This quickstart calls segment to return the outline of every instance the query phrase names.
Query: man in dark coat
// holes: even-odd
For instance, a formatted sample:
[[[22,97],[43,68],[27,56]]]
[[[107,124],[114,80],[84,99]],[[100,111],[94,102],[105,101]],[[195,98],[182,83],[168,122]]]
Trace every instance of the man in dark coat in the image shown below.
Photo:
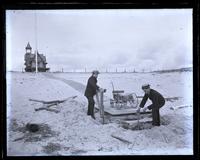
[[[88,80],[85,92],[84,96],[85,95],[87,97],[88,101],[88,110],[87,115],[91,115],[92,118],[95,119],[94,112],[94,108],[95,102],[93,98],[96,93],[99,89],[100,88],[97,84],[97,78],[99,73],[100,72],[96,70],[92,72],[92,75]]]
[[[152,110],[152,125],[156,126],[160,126],[160,118],[159,109],[165,104],[165,100],[163,96],[158,92],[155,90],[151,89],[149,84],[146,84],[142,86],[143,92],[144,90],[145,94],[141,102],[137,111],[139,112],[142,107],[144,112],[148,108],[150,110]],[[145,104],[148,98],[152,101],[152,104],[146,107],[144,107]]]

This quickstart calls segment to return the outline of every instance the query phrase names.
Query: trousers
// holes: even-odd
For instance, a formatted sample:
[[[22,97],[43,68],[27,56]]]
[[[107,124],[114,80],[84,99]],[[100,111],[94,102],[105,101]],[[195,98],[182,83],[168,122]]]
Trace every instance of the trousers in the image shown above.
[[[159,109],[154,109],[153,107],[152,112],[152,125],[156,126],[160,126],[160,116]]]
[[[88,108],[87,115],[91,115],[94,119],[94,108],[95,102],[93,98],[94,97],[87,97],[88,103]]]
[[[160,126],[160,116],[159,109],[165,104],[162,104],[158,106],[154,104],[151,105],[147,108],[152,109],[152,125],[155,126]]]

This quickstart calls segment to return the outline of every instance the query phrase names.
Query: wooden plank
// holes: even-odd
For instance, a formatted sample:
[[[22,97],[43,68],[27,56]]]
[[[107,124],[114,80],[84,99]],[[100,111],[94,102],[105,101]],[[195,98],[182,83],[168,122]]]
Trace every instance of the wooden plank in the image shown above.
[[[46,102],[42,100],[33,99],[29,99],[29,101],[39,102],[44,103]]]
[[[122,121],[122,123],[126,124],[133,125],[138,123],[138,120],[131,120],[129,121]],[[152,120],[152,118],[144,117],[146,118],[140,119],[139,118],[139,122],[145,122],[143,123],[147,122],[151,122]]]
[[[13,140],[14,142],[17,141],[24,139],[26,136],[22,136],[22,137],[17,138]]]
[[[165,97],[166,102],[167,101],[171,101],[172,102],[176,100],[178,100],[183,97]],[[137,98],[143,98],[145,96],[137,96]]]
[[[167,101],[174,102],[175,100],[179,100],[181,97],[168,97],[164,99]]]
[[[184,105],[174,106],[170,107],[171,110],[175,110],[188,107],[192,107],[192,105],[190,104],[186,104]]]
[[[53,104],[49,104],[45,107],[48,108],[52,106],[59,104],[57,103],[51,103]]]
[[[117,136],[113,134],[111,134],[111,137],[115,138],[125,143],[130,144],[132,143],[124,138]]]
[[[104,105],[104,112],[113,116],[128,115],[132,115],[137,113],[137,109],[136,108],[122,109],[111,108],[109,105],[109,107]],[[139,112],[142,114],[147,114],[151,113],[151,111],[148,111],[144,112]],[[99,110],[99,109],[96,105],[95,108]]]
[[[98,109],[100,108],[100,103],[99,96],[99,92],[96,93],[96,98]]]
[[[146,122],[147,126],[149,124],[151,124],[152,120],[153,119],[148,118],[143,118],[145,119],[141,119],[129,121],[123,121],[121,122],[121,126],[126,129],[137,130],[139,130],[145,127],[143,126]]]
[[[127,114],[125,115],[130,114],[137,113],[133,110],[135,109],[123,109],[119,110],[112,108],[105,108],[104,111],[109,114],[113,115],[117,115],[115,116],[120,115],[124,115]]]
[[[35,111],[45,110],[57,113],[60,111],[57,110],[44,107],[39,108],[35,109]]]
[[[118,110],[114,108],[110,108],[106,107],[104,108],[104,112],[105,112],[109,114],[114,116],[121,115],[127,115],[136,114],[137,113],[137,109],[133,108],[128,109],[124,109]],[[144,112],[139,112],[142,114],[147,114],[151,113],[151,111],[148,111]]]
[[[61,103],[62,103],[72,98],[73,99],[77,97],[78,96],[72,96],[65,99],[61,100],[59,100],[48,101],[33,99],[29,99],[29,101],[41,102],[41,103],[45,104],[58,103],[56,104]]]
[[[115,94],[120,93],[124,93],[124,90],[113,90],[112,93]]]

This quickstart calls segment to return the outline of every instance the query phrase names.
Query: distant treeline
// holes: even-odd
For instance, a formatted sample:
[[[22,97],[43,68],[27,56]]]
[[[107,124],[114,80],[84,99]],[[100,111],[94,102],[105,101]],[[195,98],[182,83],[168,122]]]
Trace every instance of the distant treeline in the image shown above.
[[[163,73],[178,72],[192,72],[193,70],[193,68],[191,67],[186,67],[184,68],[174,69],[170,69],[166,70],[166,69],[161,70],[149,71],[146,70],[145,72],[144,68],[142,71],[138,71],[134,70],[132,71],[127,71],[126,69],[123,71],[109,71],[105,70],[107,71],[101,71],[100,69],[100,73]],[[47,72],[56,73],[91,73],[91,71],[74,71],[76,70],[72,71],[64,71],[64,69],[60,70],[62,71],[49,71]],[[7,71],[10,72],[21,72],[19,71]],[[23,69],[22,72],[24,72]]]
[[[186,68],[174,69],[164,70],[160,70],[154,71],[152,72],[159,73],[163,73],[176,72],[189,72],[193,71],[193,68],[192,67],[188,67]]]
[[[133,71],[116,71],[118,72],[114,71],[99,71],[102,73],[163,73],[178,72],[192,72],[193,70],[193,68],[191,67],[187,67],[187,68],[171,69],[165,70],[164,68],[164,70],[148,71],[139,71],[141,72]],[[81,71],[65,72],[62,70],[62,72],[66,73],[92,73],[90,72],[83,71],[81,72]],[[61,71],[54,71],[56,72],[52,72],[55,73],[61,73]]]

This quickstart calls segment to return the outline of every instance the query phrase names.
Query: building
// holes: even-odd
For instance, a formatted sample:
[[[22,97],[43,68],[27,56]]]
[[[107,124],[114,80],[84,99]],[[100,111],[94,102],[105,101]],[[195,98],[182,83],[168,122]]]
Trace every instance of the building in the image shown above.
[[[25,69],[26,72],[35,72],[36,70],[36,56],[33,52],[32,54],[32,48],[29,43],[28,41],[28,43],[25,49],[26,49],[26,52],[24,58],[25,62],[24,65],[26,66]],[[37,50],[37,60],[38,68],[38,72],[45,72],[49,70],[51,68],[47,68],[46,65],[47,65],[46,58],[43,54],[39,54]]]

